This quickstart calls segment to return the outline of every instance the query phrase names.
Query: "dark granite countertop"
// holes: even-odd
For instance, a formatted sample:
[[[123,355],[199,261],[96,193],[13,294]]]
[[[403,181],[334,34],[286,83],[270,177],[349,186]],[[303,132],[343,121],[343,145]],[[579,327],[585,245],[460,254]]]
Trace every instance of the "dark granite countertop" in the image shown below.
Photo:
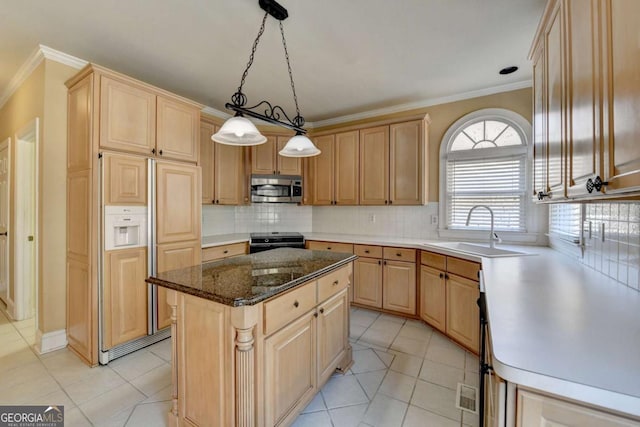
[[[164,272],[148,278],[147,282],[231,306],[253,305],[284,291],[331,271],[356,259],[356,256],[350,254],[287,248],[280,248],[259,253],[215,261],[192,267]]]

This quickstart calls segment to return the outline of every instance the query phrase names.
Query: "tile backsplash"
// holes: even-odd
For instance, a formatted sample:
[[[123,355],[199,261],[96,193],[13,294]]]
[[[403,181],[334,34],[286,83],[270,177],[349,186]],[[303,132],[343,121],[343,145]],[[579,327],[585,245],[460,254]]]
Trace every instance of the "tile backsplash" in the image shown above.
[[[578,204],[565,204],[551,205],[550,224],[551,235],[550,241],[553,248],[565,253],[575,256],[584,264],[636,290],[640,290],[640,202],[609,202],[608,203]],[[573,235],[582,233],[584,244],[584,250],[580,251],[578,246],[567,243],[563,232]],[[583,227],[576,229],[575,225],[569,229],[570,224],[576,224],[576,220]]]
[[[286,204],[265,204],[245,206],[223,206],[203,205],[202,210],[202,236],[222,234],[258,232],[285,231],[312,232],[312,207]]]

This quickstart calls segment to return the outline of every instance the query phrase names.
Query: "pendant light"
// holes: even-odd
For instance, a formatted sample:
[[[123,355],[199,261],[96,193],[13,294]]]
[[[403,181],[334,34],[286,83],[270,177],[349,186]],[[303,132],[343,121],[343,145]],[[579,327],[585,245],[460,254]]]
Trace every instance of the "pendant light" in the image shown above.
[[[254,41],[248,63],[243,73],[240,84],[236,92],[231,96],[231,103],[226,103],[225,108],[235,111],[235,116],[227,120],[216,134],[211,137],[213,141],[230,145],[246,146],[262,144],[267,140],[245,116],[256,118],[266,122],[296,131],[296,135],[290,139],[278,154],[289,157],[306,157],[318,155],[320,152],[306,135],[306,131],[303,127],[305,120],[300,114],[284,32],[282,21],[288,17],[288,11],[274,0],[259,0],[259,5],[265,12],[257,37]],[[251,107],[246,107],[247,97],[242,91],[249,70],[253,62],[259,41],[265,29],[265,24],[269,14],[279,21],[279,25],[296,109],[296,115],[292,120],[280,106],[274,105],[265,100]]]

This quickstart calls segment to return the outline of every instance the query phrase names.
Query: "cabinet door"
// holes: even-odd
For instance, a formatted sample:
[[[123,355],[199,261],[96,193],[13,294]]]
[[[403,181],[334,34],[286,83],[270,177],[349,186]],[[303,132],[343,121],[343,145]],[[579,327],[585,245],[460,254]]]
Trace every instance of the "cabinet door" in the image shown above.
[[[421,266],[420,283],[420,316],[423,320],[444,333],[446,329],[446,298],[445,273],[441,271],[425,266]]]
[[[251,147],[252,173],[255,174],[276,174],[277,170],[275,158],[274,154],[276,146],[277,138],[276,136],[267,136],[267,142]]]
[[[600,130],[596,120],[600,115],[599,85],[601,61],[599,55],[600,40],[596,15],[600,2],[596,0],[579,1],[573,0],[566,3],[568,43],[569,49],[567,68],[568,109],[567,113],[568,129],[568,163],[567,167],[568,179],[568,196],[573,197],[587,195],[586,180],[598,175],[600,146]]]
[[[606,25],[610,38],[606,47],[610,63],[608,68],[611,74],[606,79],[605,90],[609,93],[608,110],[610,121],[606,130],[608,134],[605,140],[605,176],[603,180],[610,182],[605,191],[609,193],[623,192],[631,190],[640,190],[640,151],[637,146],[640,135],[640,57],[640,28],[637,24],[637,18],[640,14],[640,2],[632,0],[611,0]]]
[[[143,247],[105,252],[104,311],[104,344],[107,349],[140,337],[146,336],[148,328],[148,311],[147,307],[148,295],[148,287],[145,281],[148,274],[147,267],[147,249]]]
[[[384,205],[388,203],[389,199],[389,126],[375,127],[377,128],[364,129],[360,131],[360,205]]]
[[[466,279],[449,273],[446,285],[446,333],[451,337],[469,349],[477,354],[479,346],[479,313],[477,304],[477,300],[479,296],[479,287],[478,282]]]
[[[146,205],[147,201],[147,159],[142,157],[126,156],[104,153],[104,201],[105,205],[127,205],[131,204],[140,205]]]
[[[193,266],[201,264],[201,245],[200,240],[194,241],[165,244],[161,244],[157,246],[157,271],[161,272]],[[171,313],[169,305],[167,303],[166,288],[157,286],[157,317],[158,329],[162,329],[171,325]]]
[[[242,205],[244,174],[244,151],[243,147],[234,146],[215,143],[215,177],[214,181],[215,191],[215,203],[226,205]]]
[[[274,426],[278,424],[286,418],[294,410],[302,402],[309,402],[316,392],[317,379],[316,360],[316,323],[313,310],[266,339],[264,349],[264,403],[265,425]]]
[[[382,308],[382,262],[380,259],[368,258],[358,258],[354,264],[354,274],[353,301],[356,303],[378,308]]]
[[[199,136],[200,112],[198,108],[175,99],[157,96],[157,139],[156,144],[157,150],[157,154],[163,158],[192,162],[197,162],[199,153]]]
[[[156,167],[157,195],[157,243],[166,243],[201,239],[201,211],[200,168],[191,165],[167,162],[158,162]]]
[[[318,384],[323,384],[332,375],[336,368],[338,363],[343,357],[348,344],[349,330],[349,311],[348,292],[345,288],[343,291],[336,295],[326,302],[321,304],[318,309],[318,374],[319,372]]]
[[[414,121],[390,125],[389,172],[389,202],[394,204],[407,205],[422,205],[425,201],[425,191],[424,172],[426,167],[423,128],[423,121]]]
[[[315,138],[313,142],[320,151],[321,149],[321,154],[313,157],[311,161],[312,177],[312,205],[329,205],[333,204],[334,198],[334,191],[333,187],[334,177],[334,149],[335,135],[327,135]]]
[[[565,181],[566,177],[565,166],[565,148],[566,140],[564,132],[565,112],[566,101],[564,90],[565,83],[563,77],[564,70],[563,59],[565,54],[563,34],[562,10],[561,2],[558,2],[553,13],[549,26],[545,33],[546,94],[547,134],[548,187],[554,200],[562,199],[566,197]]]
[[[335,193],[334,204],[345,205],[357,205],[359,200],[358,192],[359,182],[359,132],[357,131],[336,134],[335,139],[334,189]]]
[[[533,199],[538,200],[538,193],[546,194],[549,190],[547,184],[547,146],[546,123],[547,116],[546,111],[545,65],[544,42],[540,42],[533,57],[533,158]]]
[[[524,390],[519,389],[517,393],[516,427],[565,426],[606,427],[626,427],[637,425],[636,422],[586,407]]]
[[[211,139],[211,137],[215,132],[215,125],[205,122],[201,122],[200,127],[200,155],[201,177],[201,186],[202,204],[213,204],[214,198],[214,143]]]
[[[129,82],[125,82],[107,77],[102,75],[100,85],[100,147],[133,152],[151,155],[156,143],[156,95],[146,89]]]
[[[277,173],[283,175],[302,175],[302,159],[293,157],[287,157],[279,155],[278,152],[283,149],[286,144],[291,138],[291,136],[277,136],[277,142],[275,156],[277,160],[276,162],[277,166]]]
[[[400,261],[384,261],[383,278],[383,308],[403,313],[414,315],[416,314],[416,267],[415,263],[404,262]]]

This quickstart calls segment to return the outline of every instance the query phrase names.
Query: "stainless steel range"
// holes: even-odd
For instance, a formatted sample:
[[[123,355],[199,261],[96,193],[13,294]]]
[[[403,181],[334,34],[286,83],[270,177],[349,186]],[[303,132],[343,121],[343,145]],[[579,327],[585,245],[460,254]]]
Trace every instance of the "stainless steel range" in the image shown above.
[[[250,233],[250,239],[249,252],[254,253],[272,249],[285,247],[294,248],[305,248],[305,240],[303,234],[296,232],[271,232],[267,233]]]

